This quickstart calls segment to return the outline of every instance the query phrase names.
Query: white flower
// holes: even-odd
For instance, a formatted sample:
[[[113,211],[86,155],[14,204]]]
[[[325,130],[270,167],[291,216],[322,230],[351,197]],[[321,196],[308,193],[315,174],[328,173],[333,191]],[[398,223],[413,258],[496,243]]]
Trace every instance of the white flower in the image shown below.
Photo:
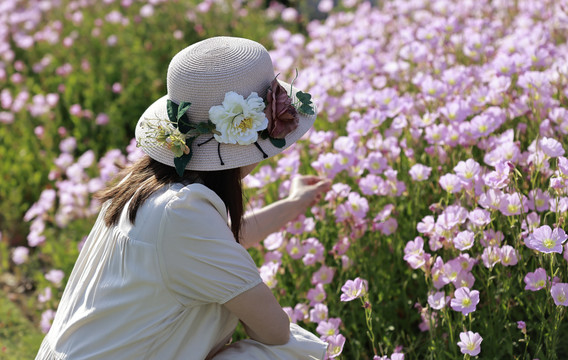
[[[174,126],[170,121],[155,119],[149,119],[145,118],[141,124],[141,128],[145,129],[145,133],[137,145],[146,148],[164,146],[173,152],[175,157],[180,157],[190,152],[189,147],[185,144],[186,136],[180,132],[178,128]]]
[[[226,93],[222,105],[214,106],[209,109],[209,119],[215,124],[216,128],[221,134],[214,134],[215,139],[221,143],[225,143],[247,145],[254,143],[258,138],[258,132],[267,128],[268,124],[268,120],[264,113],[265,104],[256,92],[252,92],[246,100],[240,95],[232,91]]]

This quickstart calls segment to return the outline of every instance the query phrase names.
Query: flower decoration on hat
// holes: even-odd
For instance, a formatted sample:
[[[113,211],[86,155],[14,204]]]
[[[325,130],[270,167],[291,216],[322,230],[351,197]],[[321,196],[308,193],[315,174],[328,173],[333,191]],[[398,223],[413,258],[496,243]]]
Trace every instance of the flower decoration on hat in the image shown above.
[[[260,98],[256,92],[252,92],[247,99],[232,91],[226,93],[222,105],[214,106],[209,109],[209,119],[215,124],[218,134],[214,134],[214,138],[220,143],[247,145],[253,144],[258,138],[258,132],[267,128],[268,124],[268,120],[264,114],[265,105],[262,98]]]
[[[262,99],[256,92],[252,92],[246,99],[241,95],[233,91],[226,92],[223,103],[209,108],[209,117],[208,122],[190,123],[186,113],[191,106],[190,102],[181,102],[179,105],[170,100],[167,101],[168,120],[160,119],[145,119],[141,126],[146,130],[145,135],[139,142],[137,146],[146,147],[162,146],[169,149],[174,154],[174,163],[177,172],[181,177],[193,154],[191,148],[195,139],[204,134],[212,134],[211,138],[196,145],[200,146],[214,139],[218,142],[218,152],[220,163],[224,166],[220,149],[221,144],[255,145],[265,158],[268,157],[258,143],[258,138],[269,139],[273,146],[281,148],[286,145],[286,136],[292,132],[298,127],[301,113],[305,115],[315,115],[310,94],[297,91],[295,103],[275,77],[268,90],[266,99]]]

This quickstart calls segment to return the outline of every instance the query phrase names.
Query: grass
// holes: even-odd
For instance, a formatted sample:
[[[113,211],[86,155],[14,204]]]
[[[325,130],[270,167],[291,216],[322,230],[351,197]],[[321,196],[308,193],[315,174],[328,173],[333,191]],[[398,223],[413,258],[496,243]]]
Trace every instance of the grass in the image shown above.
[[[8,298],[6,293],[0,290],[0,359],[5,360],[11,360],[34,359],[38,350],[38,344],[40,344],[44,336],[27,318],[13,302]]]

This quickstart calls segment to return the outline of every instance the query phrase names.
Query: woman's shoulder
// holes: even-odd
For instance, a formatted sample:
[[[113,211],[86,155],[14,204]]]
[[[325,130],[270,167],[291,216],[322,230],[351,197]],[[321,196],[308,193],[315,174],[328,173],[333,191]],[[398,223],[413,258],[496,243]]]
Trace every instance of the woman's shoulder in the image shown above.
[[[208,215],[213,212],[221,215],[225,222],[227,221],[227,211],[225,205],[219,196],[212,190],[200,183],[185,184],[177,183],[169,187],[169,201],[167,207],[170,209],[184,209],[203,214]]]

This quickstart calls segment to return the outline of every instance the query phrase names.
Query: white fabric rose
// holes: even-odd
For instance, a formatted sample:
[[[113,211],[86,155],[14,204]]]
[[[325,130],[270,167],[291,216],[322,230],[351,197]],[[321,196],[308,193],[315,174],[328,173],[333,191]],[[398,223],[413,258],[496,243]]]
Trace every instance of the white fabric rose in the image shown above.
[[[247,145],[254,143],[258,138],[258,132],[267,128],[268,124],[268,120],[264,112],[265,105],[263,99],[259,97],[256,92],[252,92],[246,100],[240,95],[232,91],[225,94],[225,99],[221,105],[211,107],[209,111],[209,119],[215,124],[216,128],[222,135],[214,134],[215,139],[221,143],[225,143]]]

